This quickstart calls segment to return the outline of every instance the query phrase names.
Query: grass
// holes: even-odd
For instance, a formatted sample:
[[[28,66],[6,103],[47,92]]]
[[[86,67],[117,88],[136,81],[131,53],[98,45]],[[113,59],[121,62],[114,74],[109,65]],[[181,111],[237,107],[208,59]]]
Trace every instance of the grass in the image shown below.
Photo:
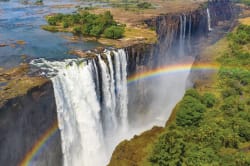
[[[155,43],[157,40],[157,35],[155,31],[149,29],[135,28],[129,28],[129,27],[125,29],[124,38],[127,39],[139,39],[139,40],[141,39],[145,41],[147,43]]]
[[[239,19],[239,21],[241,24],[250,25],[250,17],[246,17],[246,18]]]
[[[95,39],[99,42],[105,45],[115,46],[116,48],[120,48],[127,47],[132,45],[141,43],[148,44],[152,44],[156,42],[157,40],[157,36],[155,32],[155,31],[148,29],[144,28],[140,28],[126,27],[125,30],[124,36],[122,39],[116,40],[109,39],[105,38],[101,38]],[[93,38],[90,38],[90,40],[92,39],[93,41]]]

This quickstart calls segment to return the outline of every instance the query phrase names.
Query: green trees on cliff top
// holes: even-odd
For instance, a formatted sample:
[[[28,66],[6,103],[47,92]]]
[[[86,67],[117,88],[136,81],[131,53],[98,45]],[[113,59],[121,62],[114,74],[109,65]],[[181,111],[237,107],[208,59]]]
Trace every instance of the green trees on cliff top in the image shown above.
[[[112,39],[117,39],[122,37],[124,33],[124,25],[120,25],[116,22],[114,21],[113,17],[109,11],[108,11],[103,14],[95,15],[97,14],[92,14],[86,11],[85,11],[81,13],[71,14],[57,14],[50,16],[47,17],[47,21],[50,26],[58,27],[59,30],[61,28],[66,31],[71,31],[75,34],[80,34],[89,36],[100,37],[104,37]],[[49,28],[45,28],[48,29],[49,31]]]

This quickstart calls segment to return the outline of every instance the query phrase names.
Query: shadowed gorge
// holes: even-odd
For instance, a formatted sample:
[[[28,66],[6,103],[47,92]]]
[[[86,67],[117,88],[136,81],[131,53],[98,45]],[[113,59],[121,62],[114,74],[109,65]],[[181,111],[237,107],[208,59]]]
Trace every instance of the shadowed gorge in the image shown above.
[[[157,13],[152,0],[153,7],[146,9],[140,9],[133,11],[130,6],[123,12],[138,13],[138,18],[129,21],[117,17],[116,10],[124,11],[122,8],[111,8],[111,12],[97,16],[89,13],[99,14],[110,8],[84,9],[89,12],[87,16],[98,19],[107,14],[116,21],[115,26],[124,28],[123,38],[118,40],[104,39],[101,33],[94,40],[102,43],[92,43],[89,49],[78,45],[85,36],[78,34],[72,38],[70,33],[66,33],[66,37],[76,41],[77,46],[71,51],[82,57],[74,57],[52,58],[44,56],[40,56],[28,59],[29,65],[23,74],[12,72],[0,68],[0,87],[2,91],[0,95],[2,99],[0,110],[0,141],[0,164],[9,165],[62,166],[93,166],[110,165],[115,166],[146,165],[171,165],[163,155],[172,155],[161,151],[164,147],[171,146],[176,141],[176,146],[183,141],[182,136],[189,133],[185,131],[185,126],[191,126],[189,130],[193,132],[193,126],[198,126],[210,105],[214,106],[214,96],[197,92],[202,99],[191,99],[187,97],[190,92],[185,90],[190,87],[199,87],[198,78],[206,77],[206,73],[213,73],[219,69],[218,65],[205,60],[201,62],[203,50],[215,43],[233,29],[236,24],[235,20],[240,10],[235,4],[227,0],[217,0],[205,2],[189,2],[196,5],[185,7],[185,2],[180,1],[176,2],[176,10],[167,11],[163,13]],[[26,83],[33,88],[29,89],[24,86],[22,91],[15,91],[15,84]],[[84,26],[89,23],[80,24],[79,20],[73,25],[62,25],[71,33],[72,26]],[[76,13],[83,10],[79,6],[77,11],[72,14],[72,18],[65,14],[64,20],[71,19],[75,16],[82,17]],[[90,26],[92,31],[101,22],[93,19]],[[194,113],[197,119],[188,119],[187,116],[193,113],[190,107],[197,108]],[[170,128],[165,128],[166,120],[168,125],[174,129],[181,127],[180,131],[169,132]],[[178,146],[173,158],[182,154]],[[119,48],[101,45],[101,44],[112,43]],[[179,114],[182,107],[187,110],[187,114]],[[103,47],[92,49],[92,45],[100,45]],[[47,16],[48,21],[58,15]],[[172,138],[176,140],[165,143],[164,141]],[[60,22],[55,26],[60,26],[65,23]],[[150,36],[142,36],[150,31]],[[130,35],[137,33],[133,39]],[[248,146],[241,146],[242,150]],[[55,40],[63,42],[60,38]],[[27,82],[34,79],[38,81]],[[65,33],[57,32],[56,35]],[[142,30],[143,34],[137,34]],[[161,156],[164,160],[161,164]],[[248,133],[244,130],[243,135]],[[173,162],[174,166],[179,164]],[[172,123],[176,122],[177,127]],[[159,7],[159,11],[164,10]]]

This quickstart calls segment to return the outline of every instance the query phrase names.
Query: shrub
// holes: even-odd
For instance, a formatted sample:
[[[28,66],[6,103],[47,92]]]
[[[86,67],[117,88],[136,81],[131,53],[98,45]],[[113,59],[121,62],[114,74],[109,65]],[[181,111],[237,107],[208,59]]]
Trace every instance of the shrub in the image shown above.
[[[205,112],[206,108],[200,101],[194,98],[189,96],[185,96],[185,97],[181,102],[178,108],[176,116],[176,124],[179,126],[187,127],[190,126],[198,126],[203,117],[203,112]]]
[[[234,96],[230,96],[230,97],[225,98],[222,105],[221,105],[220,109],[227,115],[232,117],[233,116],[238,112],[240,111],[244,111],[245,109],[245,103],[239,100],[239,98]]]
[[[221,138],[222,145],[227,148],[238,148],[239,140],[239,136],[237,134],[233,133],[229,132],[231,131],[225,130],[224,129],[224,133],[222,137]]]
[[[155,146],[153,151],[154,151],[149,160],[153,165],[165,166],[178,165],[180,164],[180,158],[182,157],[184,146],[183,133],[182,133],[175,130],[167,133],[164,133],[159,139],[159,140]]]
[[[246,141],[250,141],[250,123],[244,120],[241,120],[239,127],[239,136],[244,138]]]
[[[78,35],[79,34],[81,33],[81,27],[79,26],[75,26],[73,29],[73,33]]]
[[[197,91],[198,90],[191,88],[193,89],[188,89],[185,94],[185,96],[190,96],[198,100],[202,99],[201,98],[201,97]]]
[[[122,37],[124,32],[124,27],[118,26],[112,26],[110,27],[106,29],[105,28],[104,35],[106,38],[114,39],[117,39]]]
[[[213,107],[215,105],[216,101],[216,99],[214,95],[210,93],[205,93],[202,98],[202,103],[208,107],[209,108]]]
[[[88,23],[84,24],[82,27],[82,30],[81,31],[83,35],[89,35],[92,28],[92,25],[90,24],[86,24]]]
[[[57,21],[55,17],[49,17],[47,20],[50,26],[51,25],[56,25]]]
[[[100,33],[101,35],[103,30],[102,26],[98,25],[96,25],[92,27],[89,34],[92,36],[96,36],[96,37],[100,36]]]
[[[43,4],[43,0],[36,0],[35,4],[38,5],[42,5]]]
[[[184,165],[204,165],[219,165],[218,160],[219,162],[219,157],[216,155],[215,150],[210,147],[201,147],[197,144],[193,144],[188,144],[188,146],[184,148],[186,149],[184,156],[185,155]]]
[[[67,22],[63,22],[62,25],[63,23],[63,28],[68,28],[69,27],[69,23]]]
[[[148,2],[140,2],[142,3],[138,3],[137,6],[139,8],[144,9],[148,9],[152,7],[152,4]]]

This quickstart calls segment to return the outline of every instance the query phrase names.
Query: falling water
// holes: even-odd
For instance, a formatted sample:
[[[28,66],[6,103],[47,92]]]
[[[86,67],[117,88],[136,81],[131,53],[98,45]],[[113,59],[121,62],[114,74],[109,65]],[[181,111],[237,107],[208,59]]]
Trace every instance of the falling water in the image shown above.
[[[126,75],[127,75],[127,68],[126,55],[124,51],[120,50],[117,51],[119,52],[115,52],[115,56],[114,54],[115,60],[116,76],[116,80],[117,93],[116,97],[117,99],[117,103],[118,117],[120,117],[120,120],[123,132],[126,132],[127,128],[128,129],[127,108],[128,101],[127,96],[127,78],[123,76]]]
[[[84,165],[99,165],[105,161],[105,152],[102,127],[100,113],[101,110],[100,105],[97,99],[97,95],[95,89],[93,76],[94,68],[92,63],[88,64],[83,63],[79,65],[74,61],[69,67],[65,66],[65,68],[60,70],[57,76],[52,78],[52,79],[56,101],[59,124],[59,126],[61,133],[63,156],[63,160],[64,166],[71,166]],[[100,159],[101,160],[89,160],[97,155],[97,153]]]
[[[192,16],[190,14],[189,21],[189,25],[188,38],[189,42],[191,40],[192,26]]]
[[[192,50],[191,47],[191,41],[192,27],[192,15],[190,15],[189,18],[188,32],[188,50],[190,54]]]
[[[180,18],[180,29],[179,44],[179,55],[184,55],[185,37],[186,39],[186,24],[187,22],[186,15],[181,15],[179,16]]]
[[[32,63],[41,68],[46,69],[47,75],[57,75],[51,78],[53,84],[56,101],[59,126],[61,133],[63,157],[64,166],[99,166],[107,164],[114,148],[119,140],[114,140],[114,134],[124,135],[128,126],[127,115],[127,74],[126,69],[127,63],[125,51],[121,49],[117,51],[113,51],[114,60],[112,61],[111,53],[108,51],[104,52],[107,56],[107,62],[104,61],[100,55],[96,55],[98,60],[89,60],[83,59],[71,60],[67,60],[63,62],[50,62],[41,59],[33,61]]]
[[[208,24],[208,30],[211,31],[213,30],[211,26],[211,17],[209,8],[207,8],[207,12]]]

